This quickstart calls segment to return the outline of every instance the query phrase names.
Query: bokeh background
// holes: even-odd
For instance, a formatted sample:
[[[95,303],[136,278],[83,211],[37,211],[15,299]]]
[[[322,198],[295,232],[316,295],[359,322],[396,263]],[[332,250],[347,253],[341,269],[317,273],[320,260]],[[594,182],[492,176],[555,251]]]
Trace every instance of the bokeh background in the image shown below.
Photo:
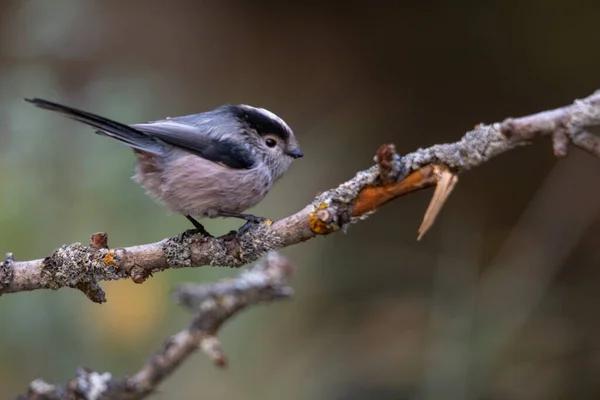
[[[497,121],[567,104],[600,88],[599,3],[524,0],[517,2],[312,2],[206,1],[4,0],[0,4],[0,253],[13,252],[18,260],[43,257],[61,244],[87,240],[92,232],[107,231],[112,247],[140,244],[172,236],[190,227],[183,217],[167,214],[130,180],[135,160],[128,148],[94,134],[84,126],[25,104],[21,98],[35,96],[59,101],[130,123],[199,112],[226,103],[247,103],[272,109],[294,128],[306,154],[253,212],[278,219],[303,207],[318,192],[334,186],[370,165],[379,144],[393,142],[401,152],[457,139],[476,123]],[[161,386],[154,399],[538,399],[600,399],[600,247],[600,161],[574,148],[566,160],[555,161],[549,141],[540,142],[518,149],[464,175],[433,229],[418,243],[415,235],[432,191],[425,191],[397,200],[345,233],[317,239],[282,251],[296,263],[294,300],[250,310],[228,323],[221,336],[232,365],[225,371],[215,369],[203,355],[195,356]],[[5,295],[0,299],[0,399],[23,392],[34,378],[64,383],[80,365],[122,376],[134,372],[167,338],[186,324],[190,316],[171,301],[169,291],[180,282],[207,282],[238,273],[233,269],[202,268],[162,272],[140,286],[128,281],[104,283],[109,302],[97,306],[73,289]],[[206,225],[217,234],[237,227],[237,221],[215,220]]]

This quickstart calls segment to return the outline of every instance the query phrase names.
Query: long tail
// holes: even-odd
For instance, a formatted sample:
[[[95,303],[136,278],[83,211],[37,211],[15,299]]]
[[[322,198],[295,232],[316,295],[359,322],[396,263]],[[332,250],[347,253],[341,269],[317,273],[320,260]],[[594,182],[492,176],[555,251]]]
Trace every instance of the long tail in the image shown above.
[[[84,123],[97,129],[95,133],[110,137],[118,140],[133,148],[148,152],[155,154],[161,154],[161,146],[156,140],[140,131],[129,126],[97,115],[42,99],[35,98],[24,100],[40,108],[56,112],[74,120]]]

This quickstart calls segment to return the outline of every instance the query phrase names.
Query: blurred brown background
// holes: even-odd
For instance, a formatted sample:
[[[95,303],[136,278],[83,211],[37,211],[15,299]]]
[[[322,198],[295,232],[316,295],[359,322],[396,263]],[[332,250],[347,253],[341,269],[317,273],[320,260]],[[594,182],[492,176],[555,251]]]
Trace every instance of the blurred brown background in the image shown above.
[[[0,7],[0,253],[12,251],[19,260],[42,257],[61,244],[87,240],[92,231],[108,231],[111,246],[125,246],[159,240],[188,228],[185,218],[167,214],[130,180],[135,159],[126,147],[92,134],[89,128],[26,105],[21,98],[35,96],[59,101],[130,123],[198,112],[226,103],[247,103],[272,109],[294,128],[306,154],[253,212],[278,219],[304,206],[317,192],[336,185],[369,165],[379,144],[393,142],[401,152],[458,138],[476,123],[498,121],[570,103],[599,89],[600,7],[597,2],[524,1],[516,2],[317,2],[199,1],[3,0]],[[217,371],[202,354],[192,359],[161,387],[154,399],[553,399],[600,399],[600,278],[599,261],[600,161],[573,148],[567,159],[557,163],[547,140],[507,154],[463,176],[433,230],[419,243],[414,238],[432,191],[421,192],[394,202],[348,232],[307,242],[284,251],[299,267],[292,283],[297,293],[292,301],[251,310],[227,324],[221,337],[232,367]],[[180,281],[203,282],[234,275],[237,270],[204,268],[163,272],[141,286],[128,282],[105,283],[109,302],[99,307],[71,289],[2,296],[0,303],[0,399],[9,398],[24,390],[34,377],[64,383],[81,364],[119,376],[134,372],[168,336],[186,325],[189,315],[170,301],[169,290]],[[210,231],[223,232],[236,227],[237,221],[217,220],[206,224]]]

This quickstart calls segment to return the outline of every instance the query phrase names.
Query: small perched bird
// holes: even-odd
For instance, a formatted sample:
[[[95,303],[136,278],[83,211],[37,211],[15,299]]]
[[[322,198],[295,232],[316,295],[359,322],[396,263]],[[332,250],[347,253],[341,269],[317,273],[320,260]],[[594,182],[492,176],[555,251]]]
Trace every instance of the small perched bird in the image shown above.
[[[96,133],[113,138],[132,148],[137,158],[136,170],[133,179],[145,188],[146,192],[172,211],[183,214],[193,224],[197,231],[210,236],[195,218],[233,217],[245,219],[249,222],[261,222],[264,218],[242,213],[259,203],[269,191],[273,185],[288,169],[295,159],[304,156],[292,131],[281,118],[266,109],[243,105],[225,105],[207,112],[130,125],[123,124],[91,113],[41,99],[24,99],[40,108],[60,113],[65,116],[93,127]]]

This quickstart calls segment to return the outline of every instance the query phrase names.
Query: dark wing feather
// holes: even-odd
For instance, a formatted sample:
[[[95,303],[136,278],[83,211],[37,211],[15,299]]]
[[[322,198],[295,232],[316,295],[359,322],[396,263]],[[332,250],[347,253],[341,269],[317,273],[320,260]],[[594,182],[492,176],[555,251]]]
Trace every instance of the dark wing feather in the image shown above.
[[[166,120],[143,124],[138,124],[132,125],[135,129],[139,130],[150,136],[169,144],[214,162],[222,164],[235,169],[250,169],[255,163],[254,156],[241,144],[225,139],[216,139],[203,134],[195,127],[179,123],[172,121]]]

